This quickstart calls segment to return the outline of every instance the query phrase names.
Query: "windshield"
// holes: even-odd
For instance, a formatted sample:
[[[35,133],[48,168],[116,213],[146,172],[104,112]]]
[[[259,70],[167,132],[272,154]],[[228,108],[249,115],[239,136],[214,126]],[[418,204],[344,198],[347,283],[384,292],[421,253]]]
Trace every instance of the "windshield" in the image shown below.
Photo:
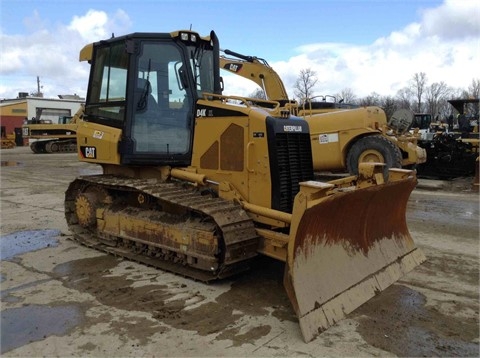
[[[182,48],[171,41],[142,41],[140,47],[140,53],[137,58],[135,82],[133,100],[134,114],[132,120],[132,138],[135,143],[136,152],[165,154],[171,155],[188,153],[190,148],[191,129],[194,99],[181,77],[185,67]]]
[[[85,116],[92,116],[98,120],[111,121],[115,125],[121,126],[124,120],[126,91],[127,85],[128,55],[125,51],[125,46],[123,42],[112,45],[98,48],[94,63],[92,80],[90,84],[89,99],[88,97],[85,112]]]

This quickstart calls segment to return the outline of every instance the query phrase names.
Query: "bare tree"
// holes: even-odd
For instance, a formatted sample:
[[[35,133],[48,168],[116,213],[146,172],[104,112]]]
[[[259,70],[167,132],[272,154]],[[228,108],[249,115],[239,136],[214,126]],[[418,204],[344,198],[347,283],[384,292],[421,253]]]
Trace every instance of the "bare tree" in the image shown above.
[[[336,95],[337,99],[339,100],[343,100],[343,103],[354,104],[357,102],[357,98],[353,92],[354,91],[350,88],[344,88],[341,92]]]
[[[396,99],[396,103],[397,101],[398,108],[401,108],[413,110],[412,107],[411,102],[412,94],[411,90],[407,87],[401,89],[397,92]]]
[[[443,81],[438,83],[434,83],[427,87],[426,86],[425,92],[427,111],[429,113],[437,119],[445,118],[448,114],[444,111],[445,107],[444,105],[449,97],[451,97],[452,91]]]
[[[266,100],[266,95],[264,91],[260,88],[258,88],[248,96],[251,98],[255,98],[259,99]]]
[[[420,73],[415,73],[411,81],[410,82],[410,87],[416,98],[416,102],[414,107],[414,111],[421,113],[422,111],[422,101],[427,81],[426,73],[422,72],[418,72]]]
[[[294,85],[294,93],[295,97],[302,101],[311,98],[313,95],[313,88],[316,84],[318,80],[316,76],[316,72],[309,68],[306,69],[302,69],[299,76],[296,81]]]
[[[473,79],[471,84],[468,89],[469,95],[470,96],[474,98],[480,98],[480,79]]]
[[[380,105],[384,110],[387,117],[388,118],[390,118],[393,114],[399,107],[397,102],[394,97],[388,96],[382,96],[380,99]]]
[[[378,93],[374,92],[372,92],[372,93],[365,97],[360,99],[358,103],[362,106],[379,106],[380,104],[380,96]]]

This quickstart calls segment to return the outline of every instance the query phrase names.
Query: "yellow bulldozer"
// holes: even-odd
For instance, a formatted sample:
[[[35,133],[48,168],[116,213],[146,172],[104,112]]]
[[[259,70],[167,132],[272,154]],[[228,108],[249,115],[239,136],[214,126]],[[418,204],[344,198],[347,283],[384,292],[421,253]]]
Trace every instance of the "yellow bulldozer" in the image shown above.
[[[191,29],[167,33],[136,33],[104,40],[85,46],[80,53],[80,60],[91,64],[84,115],[77,128],[78,160],[101,165],[104,174],[77,177],[69,186],[65,194],[65,217],[74,239],[87,246],[199,280],[207,282],[229,277],[247,270],[258,255],[265,255],[285,263],[284,282],[287,294],[297,314],[305,341],[309,341],[425,260],[424,254],[415,246],[407,227],[405,214],[409,196],[416,184],[415,172],[403,169],[391,169],[389,177],[385,180],[382,163],[362,163],[358,175],[327,182],[314,181],[308,123],[299,117],[294,116],[276,101],[258,100],[222,95],[223,84],[220,75],[218,38],[214,32],[202,37]]]
[[[358,164],[364,162],[381,162],[386,164],[386,169],[391,168],[413,167],[426,161],[426,150],[417,145],[418,135],[413,135],[408,132],[409,119],[402,110],[396,111],[388,122],[385,112],[378,106],[360,107],[334,101],[327,101],[325,95],[320,102],[307,99],[300,105],[289,99],[283,82],[266,60],[253,56],[246,56],[230,50],[224,50],[220,58],[220,68],[255,82],[263,91],[267,99],[277,101],[297,115],[305,118],[309,125],[311,139],[314,170],[319,171],[330,171],[335,172],[346,171],[352,174],[358,174]]]

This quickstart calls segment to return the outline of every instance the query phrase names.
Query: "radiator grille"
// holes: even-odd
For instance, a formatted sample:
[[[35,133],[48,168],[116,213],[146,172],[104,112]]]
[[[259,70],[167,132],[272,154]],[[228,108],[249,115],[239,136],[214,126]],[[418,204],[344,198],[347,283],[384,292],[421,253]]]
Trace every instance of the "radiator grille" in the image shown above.
[[[294,199],[299,190],[299,182],[313,179],[313,169],[310,136],[308,133],[275,133],[276,166],[276,170],[272,171],[272,180],[277,185],[273,185],[274,191],[272,194],[272,202],[275,209],[282,211],[292,213]]]

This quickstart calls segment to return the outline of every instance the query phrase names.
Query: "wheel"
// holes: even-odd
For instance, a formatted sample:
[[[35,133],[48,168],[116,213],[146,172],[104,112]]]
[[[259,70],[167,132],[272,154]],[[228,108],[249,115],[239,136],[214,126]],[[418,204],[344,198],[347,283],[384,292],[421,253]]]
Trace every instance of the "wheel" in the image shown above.
[[[346,160],[347,168],[348,172],[353,175],[358,175],[358,167],[359,163],[368,162],[376,162],[385,163],[386,165],[384,173],[387,177],[389,168],[402,168],[402,154],[399,148],[391,141],[381,135],[372,135],[361,138],[353,144],[348,152]]]
[[[37,142],[32,142],[30,145],[31,150],[35,153],[40,153],[41,151],[39,144],[39,142],[35,141]]]
[[[59,147],[58,144],[53,141],[46,143],[45,147],[45,151],[48,153],[52,153],[57,152],[59,151]]]

